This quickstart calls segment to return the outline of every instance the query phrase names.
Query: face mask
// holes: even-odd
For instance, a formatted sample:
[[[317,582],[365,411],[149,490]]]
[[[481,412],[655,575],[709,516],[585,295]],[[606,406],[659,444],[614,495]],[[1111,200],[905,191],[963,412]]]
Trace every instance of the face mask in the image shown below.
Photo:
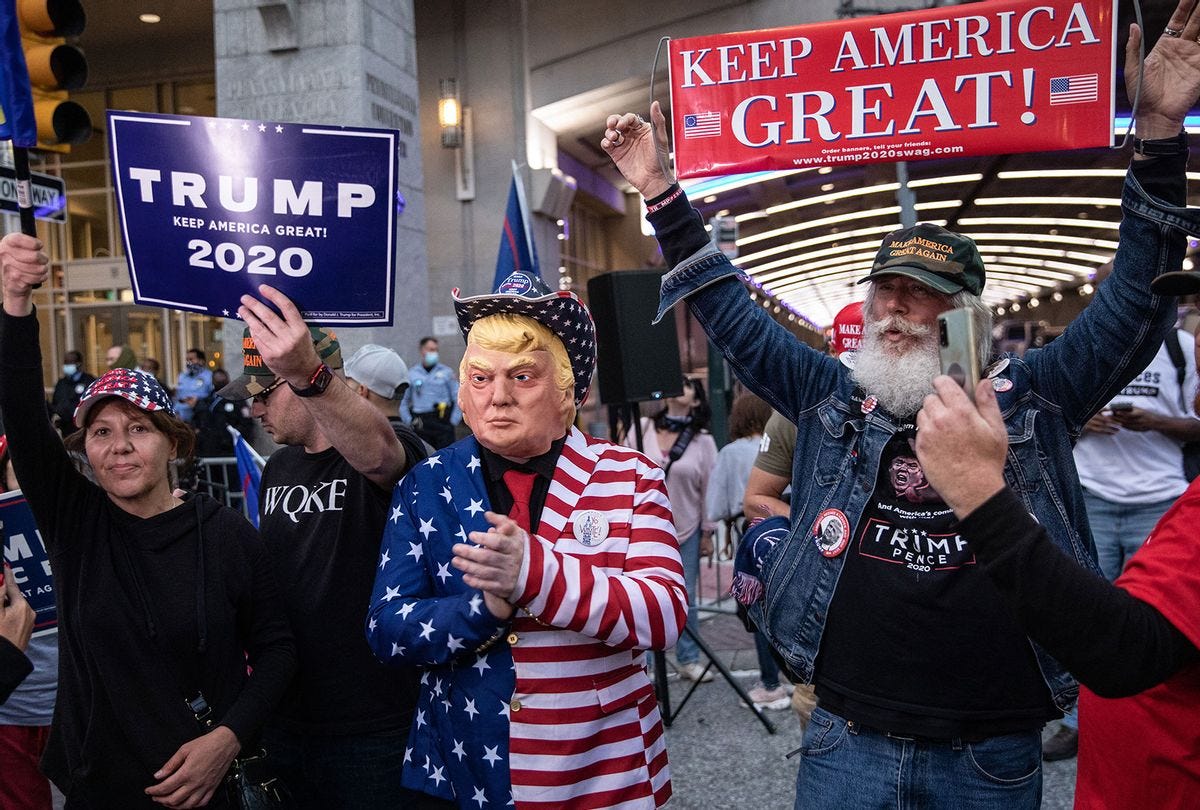
[[[431,367],[438,363],[439,357],[438,352],[434,351],[432,352],[426,352],[424,356],[424,366]]]
[[[77,373],[78,367],[76,364],[64,364],[62,368],[63,372],[65,376],[72,376]]]
[[[186,366],[188,373],[194,376],[199,374],[203,367],[200,363],[187,363]]]

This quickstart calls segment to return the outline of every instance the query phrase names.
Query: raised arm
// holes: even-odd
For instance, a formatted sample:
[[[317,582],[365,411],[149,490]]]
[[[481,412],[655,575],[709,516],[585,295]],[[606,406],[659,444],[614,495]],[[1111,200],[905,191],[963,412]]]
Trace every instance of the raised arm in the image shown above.
[[[918,418],[916,450],[926,477],[960,519],[959,529],[1001,594],[1011,604],[1023,630],[1097,694],[1113,697],[1134,694],[1165,680],[1183,665],[1200,659],[1196,646],[1155,607],[1076,564],[1049,541],[1044,529],[1026,512],[1019,498],[1004,485],[1003,467],[1008,439],[991,385],[984,379],[975,392],[978,411],[950,378],[942,376],[934,379],[936,394],[929,396]]]
[[[1162,273],[1180,270],[1186,249],[1186,235],[1200,233],[1200,213],[1186,209],[1186,138],[1178,144],[1162,143],[1163,157],[1135,154],[1122,198],[1123,217],[1112,275],[1101,284],[1093,301],[1057,341],[1027,356],[1043,395],[1061,406],[1069,422],[1079,428],[1133,377],[1148,365],[1175,319],[1175,300],[1150,293],[1150,282]],[[1195,0],[1180,0],[1167,27],[1180,34],[1160,36],[1142,65],[1137,56],[1143,33],[1137,25],[1131,26],[1125,64],[1127,90],[1131,98],[1141,77],[1140,99],[1135,124],[1138,139],[1168,141],[1181,135],[1185,117],[1200,96],[1200,17]]]
[[[657,102],[651,103],[651,123],[632,113],[609,115],[602,145],[627,180],[646,198],[649,219],[671,271],[663,279],[658,319],[685,297],[693,314],[748,388],[794,422],[799,412],[819,401],[808,396],[810,390],[826,396],[836,377],[838,362],[805,345],[750,300],[740,270],[732,265],[711,241],[700,218],[670,174],[666,153],[666,121]]]
[[[321,395],[301,399],[325,436],[354,469],[387,491],[395,485],[409,464],[405,452],[385,416],[338,378]],[[321,363],[313,346],[308,326],[293,303],[285,295],[269,285],[259,285],[260,294],[277,308],[278,314],[265,303],[249,295],[243,296],[238,315],[248,326],[265,364],[295,389],[305,389]]]
[[[102,497],[99,490],[78,473],[48,418],[44,398],[39,328],[32,301],[34,285],[42,283],[48,278],[48,260],[38,239],[14,232],[0,240],[0,263],[3,291],[3,315],[0,319],[0,411],[4,416],[10,451],[16,473],[47,546],[52,551],[61,544],[70,542],[79,535],[63,523],[87,513],[96,499]]]

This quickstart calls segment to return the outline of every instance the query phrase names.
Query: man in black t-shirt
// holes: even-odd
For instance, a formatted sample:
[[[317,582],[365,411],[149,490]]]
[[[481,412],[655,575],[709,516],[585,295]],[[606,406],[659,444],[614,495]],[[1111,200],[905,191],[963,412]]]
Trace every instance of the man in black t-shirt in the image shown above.
[[[362,631],[392,487],[426,453],[415,435],[397,436],[382,413],[360,397],[344,382],[340,347],[332,331],[308,327],[290,299],[265,284],[259,292],[282,316],[253,296],[243,296],[238,315],[248,326],[243,339],[243,375],[217,393],[227,400],[253,399],[251,413],[282,448],[268,458],[260,485],[260,531],[275,558],[285,602],[297,641],[298,667],[294,681],[263,738],[268,757],[290,789],[297,806],[307,808],[385,808],[427,806],[401,786],[400,773],[417,691],[415,674],[385,669],[370,651]]]

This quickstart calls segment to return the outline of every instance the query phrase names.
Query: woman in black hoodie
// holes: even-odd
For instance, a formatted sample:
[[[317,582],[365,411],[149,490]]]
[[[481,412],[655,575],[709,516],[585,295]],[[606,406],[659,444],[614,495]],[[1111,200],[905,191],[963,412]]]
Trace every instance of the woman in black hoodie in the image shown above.
[[[32,307],[32,288],[46,280],[48,261],[37,239],[13,233],[0,240],[4,311],[0,319],[0,408],[9,427],[12,460],[48,551],[54,575],[59,618],[60,666],[58,699],[43,769],[67,797],[67,808],[222,807],[228,802],[221,783],[235,756],[253,741],[285,689],[295,664],[294,642],[280,606],[269,557],[256,532],[240,515],[202,495],[174,497],[169,473],[171,461],[190,455],[195,436],[174,414],[169,397],[151,374],[116,368],[92,383],[75,412],[74,447],[86,454],[95,483],[78,472],[45,415],[37,318]]]

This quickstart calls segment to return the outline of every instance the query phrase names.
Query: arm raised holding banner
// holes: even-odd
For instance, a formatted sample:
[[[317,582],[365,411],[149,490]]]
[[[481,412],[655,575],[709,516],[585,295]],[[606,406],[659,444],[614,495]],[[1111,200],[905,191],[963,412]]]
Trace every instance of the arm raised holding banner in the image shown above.
[[[319,378],[330,372],[318,356],[308,327],[297,308],[287,296],[269,285],[260,285],[260,294],[278,310],[278,315],[267,303],[248,295],[242,296],[238,315],[247,325],[266,366],[289,385],[297,397],[301,399],[327,441],[357,470],[379,486],[388,489],[396,483],[406,466],[405,450],[384,416],[340,381]]]
[[[1142,140],[1175,138],[1182,131],[1184,119],[1200,94],[1200,46],[1196,43],[1200,34],[1200,13],[1196,12],[1197,0],[1180,0],[1163,34],[1146,57],[1144,64],[1138,61],[1143,32],[1137,24],[1131,25],[1126,50],[1125,76],[1128,96],[1133,99],[1141,76],[1140,96],[1135,125],[1137,137]],[[1144,158],[1139,152],[1134,160]]]
[[[1112,690],[1154,682],[1149,669],[1119,685],[1094,651],[1076,642],[1080,621],[1065,629],[1052,611],[1039,612],[1041,591],[1017,609],[994,584],[993,567],[954,554],[891,562],[887,538],[962,535],[961,552],[980,555],[959,507],[985,507],[1009,481],[1014,490],[973,529],[976,536],[1028,513],[1048,557],[1086,587],[1098,581],[1087,518],[1070,449],[1086,420],[1149,363],[1175,319],[1175,302],[1151,283],[1182,266],[1189,233],[1200,233],[1200,212],[1186,207],[1187,138],[1181,133],[1186,113],[1200,95],[1200,1],[1183,0],[1143,65],[1138,60],[1142,31],[1132,28],[1126,74],[1131,85],[1141,82],[1135,159],[1124,183],[1119,245],[1112,272],[1082,315],[1055,342],[1017,357],[990,358],[991,311],[983,298],[988,268],[973,239],[927,222],[885,235],[867,276],[863,344],[851,369],[804,346],[749,296],[744,275],[719,251],[659,156],[666,137],[665,119],[655,103],[648,123],[633,113],[608,116],[601,144],[628,181],[641,192],[669,271],[662,278],[659,318],[684,301],[745,385],[798,427],[794,457],[816,466],[792,465],[792,533],[772,550],[760,599],[751,608],[757,625],[793,673],[816,688],[826,720],[842,734],[848,725],[944,740],[975,735],[984,747],[1004,736],[1031,763],[1041,759],[1041,725],[1069,710],[1077,692],[1075,675]],[[981,337],[975,347],[980,360],[996,359],[982,388],[995,403],[989,428],[1002,442],[981,442],[988,467],[950,466],[962,453],[963,440],[945,442],[947,457],[934,459],[922,443],[928,420],[915,421],[938,370],[937,316],[956,308],[969,308]],[[896,791],[894,768],[863,769],[851,796],[835,776],[854,764],[832,752],[829,759],[801,761],[797,800],[852,805]],[[1003,693],[923,694],[915,686],[932,668],[966,682],[1004,686]],[[903,616],[907,634],[891,651],[860,619],[882,615]],[[936,461],[949,469],[920,495],[904,479]],[[1182,664],[1179,639],[1168,631],[1159,634],[1154,660]],[[1050,569],[1008,562],[1017,598],[1031,593],[1025,573]],[[1113,629],[1084,600],[1063,601],[1091,627]],[[923,615],[972,617],[953,630],[941,624],[916,631]],[[986,788],[962,784],[949,804],[965,804]],[[1152,623],[1139,616],[1120,637],[1137,640]],[[867,661],[874,655],[887,679],[871,680]],[[955,487],[969,482],[982,487],[965,502]],[[961,610],[940,602],[951,591],[962,597]],[[928,790],[946,790],[916,776],[909,784]],[[1036,791],[1030,790],[1020,806],[1038,806]]]

